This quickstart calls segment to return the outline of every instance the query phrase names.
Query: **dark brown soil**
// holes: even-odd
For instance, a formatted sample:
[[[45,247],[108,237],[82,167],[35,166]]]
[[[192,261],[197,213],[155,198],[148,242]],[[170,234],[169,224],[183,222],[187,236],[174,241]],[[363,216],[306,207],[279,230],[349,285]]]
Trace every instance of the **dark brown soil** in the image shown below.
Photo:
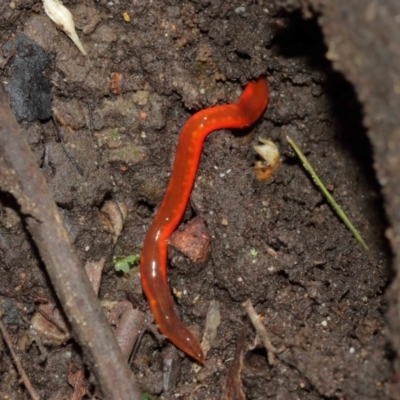
[[[389,306],[385,292],[393,277],[390,248],[384,234],[387,224],[381,192],[373,167],[373,153],[392,228],[388,234],[393,250],[400,240],[398,224],[399,131],[394,131],[398,117],[399,95],[381,111],[388,90],[383,83],[389,77],[400,86],[400,75],[385,74],[400,53],[387,41],[388,50],[377,45],[367,34],[370,13],[376,23],[374,37],[392,27],[382,21],[400,13],[396,0],[383,2],[373,10],[357,10],[356,1],[327,2],[323,7],[319,1],[205,0],[149,2],[144,0],[126,1],[64,1],[73,14],[88,56],[83,57],[69,39],[46,16],[39,1],[0,2],[0,78],[6,85],[17,70],[11,66],[15,52],[4,46],[24,34],[45,50],[51,61],[45,72],[51,83],[52,105],[67,147],[83,175],[66,155],[51,119],[20,118],[24,134],[40,164],[82,261],[108,259],[99,297],[110,302],[134,297],[142,310],[149,310],[141,291],[137,266],[126,277],[115,273],[111,257],[140,253],[143,238],[166,187],[180,128],[195,110],[236,100],[245,83],[266,72],[270,89],[270,103],[262,118],[246,132],[219,131],[207,137],[191,200],[183,224],[199,216],[205,223],[212,243],[208,262],[196,265],[173,250],[170,254],[169,282],[176,294],[177,310],[185,323],[201,336],[210,301],[219,301],[222,320],[203,369],[195,373],[191,360],[176,352],[174,378],[168,381],[163,361],[172,346],[166,340],[160,344],[151,332],[144,335],[131,365],[142,389],[162,399],[220,399],[224,392],[227,373],[241,329],[247,326],[249,346],[256,336],[241,303],[250,298],[277,347],[286,347],[274,366],[269,366],[265,351],[260,346],[246,354],[241,375],[246,399],[383,399],[400,397],[395,351],[400,343],[395,334],[398,323],[397,292],[392,288],[389,335],[384,318]],[[61,346],[31,331],[29,322],[41,299],[54,300],[52,289],[40,260],[11,197],[3,193],[0,208],[0,302],[5,322],[33,385],[42,399],[70,399],[73,390],[68,382],[69,368],[81,366],[79,346],[71,341]],[[366,252],[330,208],[288,145],[286,137],[294,138],[371,249]],[[260,137],[272,139],[280,149],[281,165],[271,181],[260,183],[254,178],[253,167],[256,157],[253,147]],[[29,399],[20,382],[7,349],[0,343],[0,399]],[[128,206],[128,217],[116,244],[102,226],[98,210],[111,198]],[[370,50],[371,59],[380,60],[386,52],[394,52],[385,66],[362,61]],[[109,87],[117,83],[116,73],[121,74],[117,95]],[[393,162],[386,168],[385,154],[389,152]],[[124,11],[130,14],[130,23],[121,18]],[[375,91],[381,81],[382,94]],[[386,128],[387,142],[380,132]]]

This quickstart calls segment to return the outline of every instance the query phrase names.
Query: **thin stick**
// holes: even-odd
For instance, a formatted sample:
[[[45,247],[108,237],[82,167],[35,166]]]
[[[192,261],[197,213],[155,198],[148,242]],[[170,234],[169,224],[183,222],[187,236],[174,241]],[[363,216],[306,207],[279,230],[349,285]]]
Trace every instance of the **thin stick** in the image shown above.
[[[4,324],[0,318],[0,329],[3,336],[5,342],[11,354],[17,369],[28,392],[33,400],[40,400],[32,386],[28,376],[27,376],[18,356],[14,351],[12,346],[12,342]]]
[[[275,354],[281,353],[284,349],[283,347],[279,349],[275,348],[272,344],[265,327],[264,326],[256,312],[250,300],[248,299],[242,304],[244,307],[255,329],[257,334],[261,340],[267,352],[268,357],[268,361],[270,365],[274,365],[275,361]]]
[[[52,119],[56,129],[57,136],[61,144],[66,155],[72,164],[81,176],[83,176],[84,172],[75,159],[71,154],[66,146],[62,136],[60,130],[59,126],[54,117],[53,115]]]
[[[347,217],[343,210],[341,208],[336,202],[317,175],[315,171],[304,155],[291,138],[287,136],[287,140],[303,164],[304,167],[311,176],[314,182],[319,188],[326,199],[333,209],[351,232],[359,243],[367,250],[369,250],[369,248],[363,239],[360,234]]]
[[[96,136],[94,131],[93,116],[93,110],[88,98],[86,98],[88,110],[89,122],[87,125],[89,129],[89,131],[92,137],[95,141],[96,142],[97,158],[97,166],[98,168],[102,166],[102,155],[101,151],[98,137]]]

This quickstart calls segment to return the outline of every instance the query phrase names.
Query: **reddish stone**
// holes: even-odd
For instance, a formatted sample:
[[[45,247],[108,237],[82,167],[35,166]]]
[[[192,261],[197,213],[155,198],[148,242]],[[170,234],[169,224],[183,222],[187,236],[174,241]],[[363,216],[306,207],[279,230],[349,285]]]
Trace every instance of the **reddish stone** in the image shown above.
[[[195,263],[201,263],[207,261],[209,250],[210,238],[206,226],[201,218],[193,218],[184,228],[173,233],[169,240],[169,244],[177,250],[186,255],[189,259]]]

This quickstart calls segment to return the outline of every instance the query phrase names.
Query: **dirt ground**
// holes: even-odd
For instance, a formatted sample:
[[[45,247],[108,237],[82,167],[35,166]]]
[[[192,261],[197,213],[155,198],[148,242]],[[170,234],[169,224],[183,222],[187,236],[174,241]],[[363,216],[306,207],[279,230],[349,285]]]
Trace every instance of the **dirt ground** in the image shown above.
[[[394,61],[395,48],[381,49],[367,34],[366,24],[396,15],[400,21],[400,6],[388,1],[357,11],[356,2],[240,0],[144,1],[69,0],[64,2],[74,15],[79,35],[88,54],[85,58],[62,31],[47,17],[39,0],[10,0],[0,2],[0,76],[11,96],[13,110],[52,192],[82,263],[106,258],[99,296],[104,303],[129,301],[148,315],[148,305],[142,294],[137,265],[128,274],[116,273],[111,259],[140,253],[143,238],[166,189],[180,128],[196,110],[237,100],[245,83],[266,73],[270,92],[269,106],[260,121],[246,131],[220,131],[210,134],[205,143],[196,182],[182,226],[197,217],[204,222],[211,242],[207,262],[194,263],[176,250],[170,250],[168,277],[181,319],[201,338],[210,303],[219,304],[221,322],[203,368],[195,370],[193,361],[148,330],[143,336],[130,363],[141,390],[162,399],[221,399],[226,391],[227,377],[241,331],[246,328],[247,349],[240,376],[246,399],[400,399],[396,328],[399,323],[396,285],[386,294],[395,274],[393,264],[400,235],[396,192],[399,170],[397,120],[395,99],[378,113],[389,92],[382,82],[396,77],[377,62],[386,57],[388,65]],[[31,328],[40,305],[57,301],[43,265],[10,195],[2,192],[0,208],[0,305],[4,322],[35,390],[42,399],[78,398],[71,375],[83,366],[79,345],[65,334],[60,337]],[[305,171],[286,140],[287,135],[297,142],[371,249],[365,251],[331,209]],[[280,149],[281,165],[269,182],[257,182],[252,168],[257,157],[253,147],[260,137],[272,139]],[[20,382],[8,349],[0,342],[0,399],[29,399]],[[275,346],[284,349],[270,366],[265,349],[261,345],[253,346],[255,333],[241,303],[250,298]],[[111,235],[104,227],[102,208],[109,199],[126,205],[127,215],[121,235]],[[27,105],[17,97],[24,79],[36,100]],[[84,388],[93,395],[96,385],[87,370]],[[391,142],[379,133],[381,129],[393,134]],[[389,145],[392,164],[385,165]],[[376,24],[383,31],[393,25]],[[60,129],[57,135],[52,113]],[[129,22],[122,17],[125,12],[131,17]]]

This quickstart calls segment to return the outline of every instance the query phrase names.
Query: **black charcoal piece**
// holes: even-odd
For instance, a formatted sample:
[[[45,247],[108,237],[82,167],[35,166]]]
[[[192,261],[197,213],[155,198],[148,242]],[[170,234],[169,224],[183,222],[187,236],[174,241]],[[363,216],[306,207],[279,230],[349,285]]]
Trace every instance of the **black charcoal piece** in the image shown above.
[[[3,50],[14,54],[10,62],[11,72],[11,77],[9,82],[6,86],[6,91],[10,94],[11,100],[11,108],[18,121],[25,119],[31,121],[35,119],[47,119],[52,115],[51,104],[51,85],[49,80],[43,76],[43,71],[50,63],[50,57],[43,48],[23,34],[19,34],[15,40],[4,45]]]

